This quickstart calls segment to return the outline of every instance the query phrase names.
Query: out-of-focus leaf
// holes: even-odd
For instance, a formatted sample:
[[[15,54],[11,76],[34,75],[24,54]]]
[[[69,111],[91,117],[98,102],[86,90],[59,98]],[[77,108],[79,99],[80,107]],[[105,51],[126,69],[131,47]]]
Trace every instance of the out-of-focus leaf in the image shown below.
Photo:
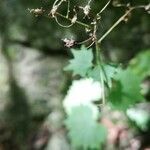
[[[128,70],[120,70],[114,78],[116,81],[110,93],[109,98],[111,104],[113,108],[115,108],[121,110],[125,110],[136,103],[144,99],[140,92],[140,81],[141,81],[139,77],[133,73],[130,69],[126,69]]]
[[[86,75],[88,70],[92,67],[92,63],[93,57],[92,49],[88,49],[84,46],[82,46],[80,50],[71,49],[73,50],[71,50],[74,58],[69,61],[69,65],[63,69],[67,71],[69,70],[73,72],[73,75],[79,75],[83,77]]]
[[[142,78],[140,79],[143,79],[148,76],[150,76],[150,49],[148,50],[147,50],[138,54],[136,57],[131,60],[129,64],[129,68],[133,70],[132,71],[136,74]]]
[[[111,65],[105,64],[101,65],[103,66],[98,65],[96,66],[88,72],[88,76],[93,78],[93,79],[97,81],[101,81],[101,74],[102,72],[102,77],[104,81],[105,81],[108,86],[108,87],[112,87],[112,80],[114,76],[118,69],[118,68]]]
[[[116,72],[117,74],[118,68],[111,65],[104,65],[104,73],[103,71],[105,82],[109,85],[107,86],[111,88],[112,86],[112,79],[114,78],[115,74]]]
[[[67,120],[65,121],[66,125],[69,130],[69,136],[71,140],[73,147],[79,147],[85,150],[90,149],[88,148],[95,149],[99,149],[101,144],[104,143],[104,142],[106,138],[107,132],[105,127],[97,122],[93,117],[91,108],[87,106],[80,106],[73,108],[72,113],[72,114],[68,116]]]
[[[88,75],[88,77],[90,77],[94,79],[92,80],[99,81],[101,80],[100,74],[101,70],[101,67],[99,66],[95,66],[93,69],[89,70]]]

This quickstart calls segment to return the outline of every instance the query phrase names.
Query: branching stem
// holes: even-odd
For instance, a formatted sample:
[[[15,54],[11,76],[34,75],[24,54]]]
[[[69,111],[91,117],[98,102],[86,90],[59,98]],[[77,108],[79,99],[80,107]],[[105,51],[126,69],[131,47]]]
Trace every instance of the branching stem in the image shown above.
[[[98,40],[98,43],[101,43],[105,38],[117,25],[122,22],[125,18],[133,9],[134,8],[130,8],[127,12],[116,21],[111,27],[112,28],[108,28],[110,29]]]
[[[105,34],[98,40],[98,43],[101,43],[110,32],[122,22],[125,18],[126,17],[132,12],[130,11],[134,11],[132,10],[140,8],[145,8],[145,6],[141,5],[142,6],[138,6],[130,7],[129,10],[127,10],[125,14],[120,17],[110,28],[105,32],[107,33],[103,33]]]
[[[84,27],[85,28],[86,28],[90,29],[91,27],[91,26],[82,22],[78,21],[75,22],[75,23]],[[71,18],[67,18],[67,17],[57,12],[56,11],[56,15],[61,17],[67,20],[71,21],[72,19]]]

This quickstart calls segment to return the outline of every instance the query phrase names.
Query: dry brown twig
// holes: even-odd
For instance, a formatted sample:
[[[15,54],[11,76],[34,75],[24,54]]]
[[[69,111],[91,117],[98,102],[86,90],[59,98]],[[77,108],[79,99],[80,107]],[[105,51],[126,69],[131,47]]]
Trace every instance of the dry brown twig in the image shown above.
[[[105,32],[102,36],[98,39],[96,32],[99,21],[101,17],[101,15],[107,8],[110,4],[111,4],[112,0],[108,0],[108,1],[104,6],[96,15],[93,20],[95,20],[89,24],[82,22],[84,19],[82,21],[78,20],[78,14],[74,8],[73,12],[75,13],[73,17],[69,17],[71,12],[70,7],[70,0],[55,0],[49,13],[48,12],[48,17],[54,18],[58,25],[65,28],[68,28],[74,25],[75,24],[77,24],[81,26],[87,31],[89,32],[89,38],[86,39],[88,40],[84,40],[80,42],[72,42],[72,47],[75,43],[78,44],[83,44],[88,42],[91,41],[91,44],[87,47],[90,47],[97,42],[98,43],[100,44],[111,32],[115,28],[123,21],[127,21],[129,16],[133,10],[138,9],[143,9],[149,13],[150,13],[150,4],[144,5],[134,6],[130,6],[130,4],[118,4],[113,3],[113,6],[116,7],[125,7],[126,9],[125,13]],[[87,15],[89,20],[89,14],[91,10],[91,6],[92,0],[89,0],[87,4],[83,8],[82,6],[78,6],[79,8],[83,10],[84,17]],[[47,16],[47,12],[42,8],[37,8],[35,9],[28,9],[30,13],[32,13],[36,16],[42,15],[46,13]],[[64,2],[68,2],[66,15],[64,15],[59,12],[59,8]],[[70,22],[69,25],[65,25],[58,21],[58,17],[60,17]],[[96,29],[95,27],[96,25]],[[92,30],[92,34],[91,32]],[[70,48],[70,45],[69,46]]]

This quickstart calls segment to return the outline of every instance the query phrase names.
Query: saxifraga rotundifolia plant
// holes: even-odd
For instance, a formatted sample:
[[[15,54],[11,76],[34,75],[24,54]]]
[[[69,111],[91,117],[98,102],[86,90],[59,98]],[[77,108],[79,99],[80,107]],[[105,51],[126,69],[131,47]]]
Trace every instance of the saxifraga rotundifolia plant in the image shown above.
[[[98,117],[97,112],[97,108],[93,104],[93,100],[102,108],[107,102],[112,108],[125,111],[130,107],[140,101],[144,99],[142,94],[140,92],[140,85],[141,79],[135,74],[132,71],[129,67],[123,69],[119,66],[109,65],[112,63],[106,64],[102,57],[101,44],[106,37],[122,22],[128,22],[131,15],[134,10],[141,9],[145,12],[149,14],[150,12],[150,4],[132,6],[130,3],[120,3],[116,0],[110,0],[94,15],[92,7],[92,3],[94,3],[94,0],[90,0],[82,6],[72,4],[71,0],[55,0],[52,5],[50,10],[45,10],[44,8],[28,9],[30,13],[34,14],[36,16],[45,16],[54,19],[58,25],[64,28],[69,28],[74,25],[77,24],[82,27],[88,36],[88,38],[81,41],[77,41],[73,39],[64,38],[63,41],[66,47],[70,48],[77,45],[84,45],[79,50],[71,49],[74,58],[69,61],[69,65],[64,69],[67,70],[72,71],[73,75],[81,76],[80,83],[84,89],[84,84],[89,87],[87,91],[81,90],[82,94],[76,98],[82,98],[84,101],[77,100],[78,103],[70,102],[71,100],[73,91],[79,91],[77,87],[79,81],[75,81],[71,87],[64,101],[64,106],[68,115],[68,119],[66,121],[66,125],[69,130],[69,135],[71,139],[72,145],[76,147],[83,147],[84,149],[93,148],[99,149],[99,144],[104,142],[104,138],[106,134],[105,130],[103,126],[97,123]],[[111,26],[106,32],[99,37],[99,25],[104,20],[102,15],[107,9],[110,5],[114,7],[124,8],[124,12],[122,16],[113,24]],[[85,96],[84,92],[86,93],[90,89],[92,92],[92,87],[98,89],[99,87],[97,83],[100,83],[100,89],[101,95],[94,93],[94,90],[92,96],[97,99],[92,100]],[[84,129],[83,125],[86,118],[90,122]],[[61,13],[61,8],[63,6],[65,7],[66,13]],[[74,125],[74,122],[76,122],[80,125],[82,129],[81,129]],[[83,133],[83,135],[79,134],[81,130]],[[82,120],[79,118],[83,116],[84,117]],[[59,18],[63,18],[61,22]],[[90,49],[94,46],[94,50]],[[80,114],[77,118],[76,114]],[[70,108],[73,110],[70,113]],[[130,86],[127,85],[130,83]]]

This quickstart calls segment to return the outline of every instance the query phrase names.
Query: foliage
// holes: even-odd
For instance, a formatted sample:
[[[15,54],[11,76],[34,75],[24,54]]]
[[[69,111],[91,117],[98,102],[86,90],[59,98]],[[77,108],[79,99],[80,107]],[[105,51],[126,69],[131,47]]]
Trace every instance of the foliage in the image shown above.
[[[106,136],[106,129],[99,123],[97,121],[99,118],[99,111],[97,107],[93,103],[93,101],[97,101],[101,97],[101,93],[100,91],[101,87],[98,81],[95,81],[91,78],[81,78],[83,79],[73,81],[73,82],[63,102],[64,107],[68,116],[65,122],[66,125],[69,130],[69,136],[71,140],[72,144],[72,146],[76,148],[87,149],[98,149],[100,145],[104,143]]]
[[[116,66],[110,65],[112,62],[107,63],[101,58],[105,52],[101,51],[102,47],[107,50],[112,51],[117,47],[132,51],[129,57],[133,56],[137,49],[149,47],[149,42],[142,37],[147,37],[146,33],[149,29],[148,13],[150,12],[149,7],[149,2],[145,0],[140,3],[137,1],[133,2],[127,1],[124,4],[117,0],[105,2],[104,0],[101,4],[99,1],[92,2],[91,0],[78,2],[74,1],[70,3],[70,0],[55,0],[54,2],[50,1],[52,8],[49,9],[49,4],[48,0],[44,5],[41,1],[37,4],[44,7],[34,9],[30,9],[30,7],[37,7],[36,1],[31,2],[31,1],[20,0],[11,1],[7,0],[5,1],[0,1],[0,19],[5,22],[0,23],[0,31],[2,34],[5,45],[10,41],[16,39],[12,36],[10,36],[14,29],[21,25],[23,33],[26,33],[25,38],[21,38],[27,42],[29,42],[39,47],[44,43],[45,47],[49,47],[53,49],[61,49],[60,43],[57,39],[62,39],[68,34],[68,38],[74,38],[70,40],[63,40],[68,47],[76,45],[84,44],[87,46],[82,46],[79,50],[73,49],[71,51],[73,56],[65,70],[72,71],[73,75],[76,76],[81,77],[80,82],[82,79],[87,79],[100,83],[99,90],[94,90],[98,93],[103,92],[98,99],[98,104],[103,108],[106,104],[110,104],[111,108],[125,111],[132,106],[144,99],[140,92],[140,86],[142,79],[149,75],[149,54],[148,50],[145,54],[139,54],[136,59],[131,61],[129,65],[124,70],[117,64]],[[98,123],[98,115],[93,119],[93,107],[97,112],[98,108],[93,103],[95,102],[91,99],[82,106],[82,102],[77,106],[70,109],[72,109],[71,113],[67,113],[66,126],[69,130],[69,136],[74,147],[80,147],[84,149],[98,149],[104,142],[106,138],[106,131],[102,124]],[[129,22],[128,26],[125,27],[112,34],[104,42],[104,40],[121,22]],[[134,10],[139,9],[143,10],[136,14],[133,23],[130,20]],[[54,28],[56,23],[62,27],[71,28],[66,30],[58,30],[58,28]],[[36,18],[29,15],[25,15],[25,11],[29,7],[29,12],[36,16]],[[56,21],[55,24],[52,20],[50,27],[48,23],[50,17]],[[47,17],[47,19],[38,19],[42,15]],[[55,32],[53,40],[48,33],[54,34]],[[83,36],[79,28],[85,31]],[[17,94],[13,92],[12,96],[16,98]],[[123,37],[119,34],[126,35],[126,41]],[[143,17],[138,24],[139,16]],[[85,87],[85,93],[81,93],[84,95],[88,94]],[[17,19],[16,23],[13,22],[17,15]],[[92,45],[95,49],[89,49]],[[78,98],[78,102],[84,100]],[[137,28],[133,26],[140,24]],[[47,25],[42,24],[44,21]],[[70,98],[69,101],[75,100]],[[9,110],[11,112],[14,107]],[[14,122],[15,129],[17,127]],[[139,34],[144,35],[139,37]],[[128,43],[135,43],[132,45]],[[143,16],[138,14],[144,14]],[[115,18],[118,18],[115,22]]]
[[[137,103],[143,100],[144,100],[144,98],[141,94],[141,90],[140,86],[141,82],[142,81],[140,77],[134,73],[134,69],[133,72],[130,68],[122,69],[121,67],[117,67],[103,63],[102,65],[96,65],[92,64],[92,56],[90,56],[90,66],[89,64],[86,70],[82,65],[77,62],[79,62],[79,58],[81,58],[82,62],[86,62],[88,57],[87,55],[83,55],[82,51],[88,52],[93,51],[90,49],[88,50],[87,51],[85,47],[81,47],[81,50],[73,50],[73,55],[79,54],[72,60],[71,61],[76,65],[70,65],[69,70],[75,72],[75,75],[80,75],[81,77],[88,76],[86,77],[91,78],[96,82],[100,82],[101,86],[102,84],[103,79],[107,86],[107,91],[103,91],[107,93],[108,97],[107,95],[108,103],[112,109],[115,109],[126,112],[127,109],[133,106]],[[83,105],[84,103],[83,98],[77,97],[77,100],[75,95],[80,95],[81,91],[83,95],[84,94],[91,92],[86,90],[86,87],[81,87],[85,90],[80,90],[81,83],[78,88],[79,88],[79,92],[78,93],[76,92],[74,96],[72,96],[68,99],[68,103],[74,103],[73,107],[69,105],[65,105],[65,109],[71,109],[71,115],[69,112],[67,120],[66,125],[69,130],[69,136],[71,139],[73,145],[79,147],[77,146],[82,146],[86,149],[87,148],[94,148],[93,143],[98,150],[98,143],[94,144],[93,137],[97,137],[97,133],[99,133],[99,136],[103,134],[103,130],[98,129],[100,130],[96,132],[95,133],[95,128],[91,125],[93,121],[85,117],[89,117],[91,116],[93,111],[91,106],[91,114],[86,111],[84,107],[89,105]],[[80,71],[76,71],[77,65],[79,70],[83,68],[85,74],[81,74]],[[89,139],[85,139],[85,143],[84,142],[84,138],[85,133],[90,136],[88,136]],[[95,107],[91,99],[90,104]],[[105,136],[103,137],[99,137],[99,141],[100,139],[105,139]],[[79,105],[75,104],[75,101],[79,103]],[[101,79],[101,72],[103,73],[102,76],[102,81]],[[99,93],[101,89],[99,87],[98,93]],[[83,115],[82,117],[82,113],[87,115],[88,116]],[[85,124],[88,124],[86,129]],[[71,87],[69,91],[71,92]],[[98,102],[101,103],[101,101]],[[88,121],[88,123],[85,122]],[[92,130],[90,128],[91,126]],[[101,97],[102,99],[102,94]],[[88,102],[87,100],[86,103]],[[88,141],[87,143],[86,140]],[[100,141],[99,142],[100,145]]]
[[[85,150],[89,149],[99,149],[100,144],[104,143],[107,134],[106,129],[102,124],[96,122],[95,118],[93,118],[93,113],[90,107],[86,106],[79,106],[74,108],[73,109],[71,115],[67,118],[65,122],[69,130],[69,136],[71,139],[74,148],[75,147],[79,147]]]
[[[148,50],[143,51],[136,56],[131,60],[129,64],[129,68],[131,68],[134,73],[139,76],[142,80],[149,76],[150,76],[150,65],[149,67],[150,61],[150,49],[146,49]]]
[[[132,72],[131,70],[127,69],[125,70],[121,70],[116,74],[114,79],[115,79],[116,83],[115,81],[114,86],[111,91],[109,97],[110,102],[114,108],[121,110],[125,110],[131,106],[144,99],[141,94],[140,91],[140,81],[141,81],[139,77]]]
[[[103,64],[104,70],[102,70],[101,66],[95,66],[94,69],[91,63],[92,59],[92,55],[89,60],[90,61],[90,65],[89,66],[87,62],[88,67],[85,70],[79,62],[79,58],[81,58],[82,62],[86,62],[88,57],[87,55],[83,55],[82,51],[82,50],[79,51],[77,51],[78,57],[74,57],[73,61],[75,65],[70,66],[69,69],[73,71],[74,72],[76,71],[75,75],[85,76],[88,72],[88,77],[92,77],[95,80],[101,82],[100,72],[103,72],[103,79],[106,83],[108,82],[110,90],[110,93],[108,93],[108,98],[112,106],[120,110],[125,110],[129,107],[140,101],[144,99],[140,92],[141,88],[140,89],[141,78],[137,75],[130,69],[124,69],[112,67],[111,65]],[[79,71],[80,69],[85,73],[83,74],[82,74],[78,71],[77,73],[76,68],[78,67],[75,66],[78,66]],[[86,51],[85,48],[83,51]],[[113,86],[111,86],[112,84],[113,81]],[[75,51],[74,49],[74,53],[75,55]],[[89,51],[90,53],[90,50],[86,50]],[[130,83],[130,87],[129,85]]]
[[[73,75],[79,75],[83,77],[87,74],[88,70],[92,67],[93,56],[92,51],[91,49],[88,50],[84,47],[86,46],[82,46],[80,50],[78,51],[74,49],[71,50],[74,57],[75,58],[69,61],[71,63],[65,68],[66,72],[67,70],[71,70],[73,71]]]
[[[102,68],[100,65],[93,66],[95,67],[91,69],[88,73],[88,77],[92,77],[93,79],[97,81],[101,81],[101,77],[100,75],[102,71],[103,74],[102,75],[104,80],[108,86],[108,87],[112,87],[112,79],[113,79],[115,74],[118,70],[118,68],[110,64],[111,65],[107,64],[102,64]]]

